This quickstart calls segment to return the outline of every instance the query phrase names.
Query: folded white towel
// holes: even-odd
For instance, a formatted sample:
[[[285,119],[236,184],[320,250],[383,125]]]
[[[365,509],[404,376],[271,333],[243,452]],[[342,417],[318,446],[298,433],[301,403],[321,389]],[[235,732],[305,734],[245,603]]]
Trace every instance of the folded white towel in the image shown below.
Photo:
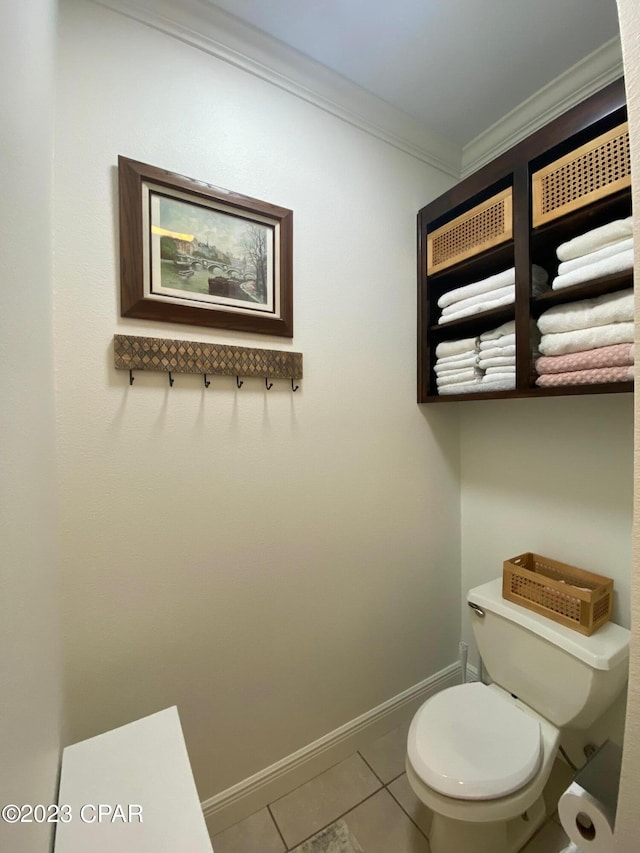
[[[439,388],[449,385],[458,384],[464,382],[474,381],[481,376],[481,372],[476,368],[468,368],[464,370],[437,376],[436,379],[436,383]]]
[[[442,384],[437,386],[436,391],[438,394],[457,393],[457,389],[462,389],[472,384],[480,384],[474,379],[468,379],[470,380],[453,383]]]
[[[581,267],[589,263],[593,263],[625,250],[633,248],[633,237],[628,237],[610,244],[602,248],[588,254],[560,263],[558,267],[558,275],[563,275]]]
[[[461,394],[476,393],[481,390],[479,379],[478,381],[463,383],[459,383],[447,385],[438,388],[438,395],[455,394]]]
[[[458,301],[449,305],[442,309],[441,315],[443,318],[456,313],[470,307],[500,298],[512,294],[515,298],[515,285],[511,284],[504,287],[493,290],[486,293],[478,294],[469,298]]]
[[[442,356],[438,358],[436,363],[443,365],[454,365],[473,356],[478,354],[478,349],[468,349],[462,352],[449,356]]]
[[[444,362],[437,360],[434,366],[434,371],[438,374],[451,373],[463,369],[476,366],[478,363],[478,353],[473,353],[462,359],[451,362]]]
[[[439,394],[470,394],[506,390],[511,390],[515,388],[515,375],[510,374],[506,375],[496,375],[490,379],[486,377],[479,381],[472,383],[461,383],[453,385],[448,385],[439,389]]]
[[[634,339],[634,322],[622,322],[586,329],[543,335],[540,342],[539,351],[544,355],[558,355],[573,352],[578,352],[617,343],[632,343]]]
[[[515,266],[499,273],[490,276],[486,278],[455,289],[447,292],[440,297],[437,302],[438,306],[442,309],[456,302],[498,289],[515,283]]]
[[[497,340],[507,335],[515,334],[515,320],[510,320],[494,329],[484,332],[480,336],[480,342]]]
[[[538,328],[543,334],[563,332],[606,325],[613,323],[632,321],[634,317],[634,293],[632,288],[596,297],[556,306],[543,313],[538,320]]]
[[[494,366],[509,366],[515,364],[515,354],[510,356],[493,356],[489,358],[480,358],[478,365],[480,369],[484,370]]]
[[[488,298],[484,301],[453,313],[447,316],[441,316],[438,321],[438,324],[442,324],[447,323],[497,308],[505,305],[512,304],[515,300],[515,288],[504,288],[510,292],[496,299],[490,299]],[[487,298],[491,295],[487,293]]]
[[[433,369],[436,371],[436,375],[440,378],[455,376],[459,373],[465,373],[469,371],[473,372],[478,369],[478,360],[474,359],[470,364],[466,364],[462,367],[458,367],[448,368],[444,370],[439,368],[437,363]]]
[[[565,274],[557,276],[552,283],[552,289],[557,290],[593,280],[601,277],[634,268],[634,249],[628,249],[593,263],[587,264]]]
[[[511,365],[507,365],[491,366],[486,368],[485,372],[486,376],[491,376],[498,373],[501,374],[506,374],[515,373],[516,368],[515,364]]]
[[[476,350],[480,340],[476,337],[466,339],[447,341],[443,341],[436,346],[436,357],[443,358]]]
[[[567,261],[590,253],[619,240],[632,236],[632,217],[624,218],[590,230],[560,245],[557,250],[557,256],[560,261]]]
[[[464,286],[457,288],[442,295],[436,303],[442,309],[456,302],[481,294],[490,292],[515,283],[515,267]],[[548,272],[538,265],[532,265],[532,288],[535,294],[546,286],[548,279]]]
[[[496,390],[495,386],[499,385],[504,387],[504,389],[510,389],[515,387],[515,375],[513,372],[498,372],[486,375],[480,382],[481,387],[485,388],[492,387]]]
[[[481,350],[479,354],[479,360],[485,360],[496,357],[514,356],[516,351],[515,345],[501,347],[495,346],[488,349]]]
[[[506,347],[515,346],[516,338],[515,333],[508,333],[499,338],[494,338],[485,340],[481,340],[479,347],[481,353],[484,351],[498,347]]]

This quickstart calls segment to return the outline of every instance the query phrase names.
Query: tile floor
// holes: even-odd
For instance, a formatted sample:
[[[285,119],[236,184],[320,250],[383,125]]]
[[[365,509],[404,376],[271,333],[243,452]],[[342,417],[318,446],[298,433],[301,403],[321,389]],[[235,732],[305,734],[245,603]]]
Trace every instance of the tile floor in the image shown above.
[[[328,829],[333,826],[336,835],[350,834],[364,853],[430,853],[427,837],[430,825],[430,812],[417,800],[410,787],[404,771],[406,740],[409,723],[375,740],[341,762],[253,815],[213,837],[214,853],[320,853],[337,850],[336,844],[326,847],[320,839],[332,834]],[[558,820],[557,799],[570,783],[573,774],[565,763],[557,761],[544,793],[549,818],[521,853],[558,853],[570,843]]]

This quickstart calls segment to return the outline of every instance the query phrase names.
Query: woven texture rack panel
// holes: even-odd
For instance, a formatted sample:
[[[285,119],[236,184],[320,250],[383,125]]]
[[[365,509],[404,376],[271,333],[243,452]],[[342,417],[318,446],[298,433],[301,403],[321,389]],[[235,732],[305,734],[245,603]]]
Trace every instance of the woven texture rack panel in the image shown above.
[[[456,218],[445,225],[427,234],[427,274],[432,274],[449,267],[505,241],[511,239],[513,231],[512,218],[512,190],[509,188]]]
[[[513,594],[535,603],[576,623],[580,624],[580,601],[551,590],[540,581],[520,577],[512,576],[510,589]]]
[[[590,635],[609,619],[611,615],[613,588],[613,580],[530,552],[503,562],[503,597],[583,634]]]
[[[624,124],[600,136],[537,172],[532,176],[533,194],[533,227],[539,226],[629,186],[631,181],[631,172],[628,125]]]
[[[302,379],[302,353],[188,341],[120,335],[114,335],[114,363],[117,370],[144,370],[181,373],[192,373],[249,377],[262,377],[296,379]]]

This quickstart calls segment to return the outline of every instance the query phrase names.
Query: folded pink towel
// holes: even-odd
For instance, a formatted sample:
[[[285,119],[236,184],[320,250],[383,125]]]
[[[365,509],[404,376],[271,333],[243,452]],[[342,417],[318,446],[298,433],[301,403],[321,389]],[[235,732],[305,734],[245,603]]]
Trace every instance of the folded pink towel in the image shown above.
[[[547,387],[581,385],[587,385],[634,380],[634,366],[619,366],[617,367],[609,367],[540,375],[536,380],[536,384],[541,387]]]
[[[579,370],[632,365],[634,361],[634,343],[624,343],[606,346],[578,352],[555,356],[542,356],[538,358],[535,364],[536,369],[539,374],[550,374],[561,373]]]

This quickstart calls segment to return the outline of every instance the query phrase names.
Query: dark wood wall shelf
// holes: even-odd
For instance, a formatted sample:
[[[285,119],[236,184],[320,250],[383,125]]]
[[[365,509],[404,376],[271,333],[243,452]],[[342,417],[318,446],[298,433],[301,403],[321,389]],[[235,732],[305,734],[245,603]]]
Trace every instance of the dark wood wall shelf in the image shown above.
[[[552,280],[558,272],[556,249],[562,242],[608,222],[631,215],[631,188],[627,188],[571,212],[537,228],[532,228],[532,173],[626,121],[624,80],[616,81],[530,136],[420,210],[418,220],[418,403],[424,403],[630,392],[634,382],[543,388],[536,386],[533,353],[536,319],[551,306],[593,297],[634,286],[632,271],[611,275],[573,287],[532,296],[531,269],[533,264],[544,267]],[[515,389],[507,391],[483,391],[461,394],[438,394],[434,370],[436,346],[441,342],[475,336],[509,320],[516,320],[516,372]],[[431,275],[427,275],[427,234],[431,233],[507,187],[512,187],[513,237],[502,244]],[[515,266],[515,303],[439,325],[437,301],[444,293],[502,271]]]

